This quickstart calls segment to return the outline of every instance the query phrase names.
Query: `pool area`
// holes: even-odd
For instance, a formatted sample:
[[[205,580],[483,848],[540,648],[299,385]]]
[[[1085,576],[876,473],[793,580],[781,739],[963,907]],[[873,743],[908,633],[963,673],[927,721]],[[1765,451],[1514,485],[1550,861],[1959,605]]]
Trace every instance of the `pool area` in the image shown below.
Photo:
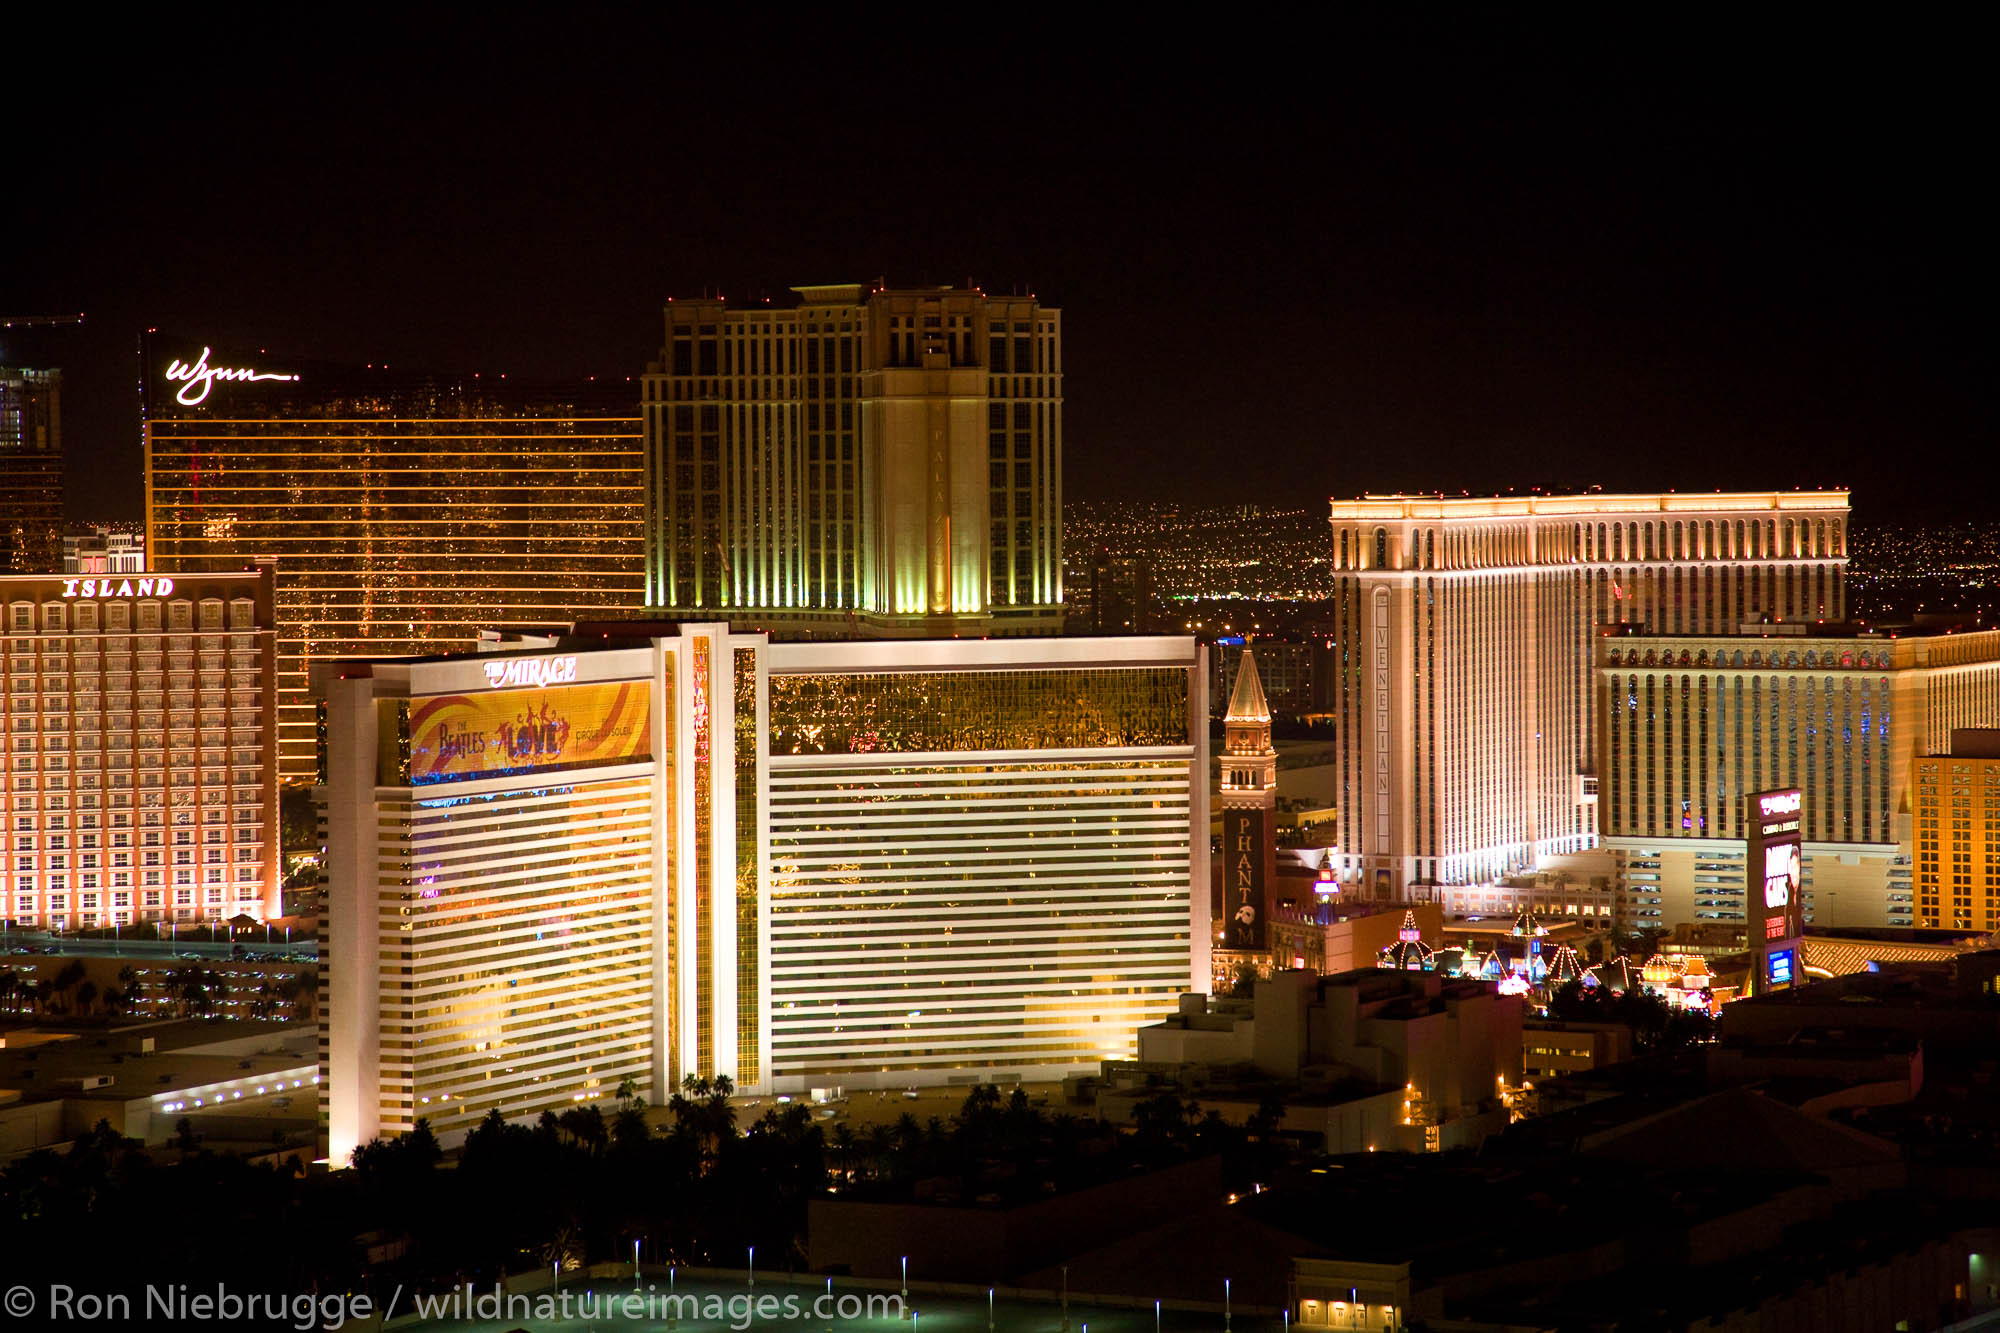
[[[636,1284],[629,1275],[567,1275],[553,1288],[546,1277],[517,1279],[514,1291],[496,1291],[495,1286],[415,1297],[404,1294],[388,1327],[402,1333],[638,1333],[747,1333],[751,1330],[784,1330],[801,1333],[1064,1333],[1064,1309],[1059,1299],[1031,1300],[996,1289],[990,1305],[985,1291],[912,1283],[905,1314],[895,1283],[760,1276],[752,1286],[742,1277],[694,1276],[647,1269]],[[1222,1333],[1225,1322],[1220,1310],[1101,1304],[1073,1296],[1068,1305],[1068,1333]],[[1232,1311],[1230,1333],[1282,1333],[1282,1318]]]

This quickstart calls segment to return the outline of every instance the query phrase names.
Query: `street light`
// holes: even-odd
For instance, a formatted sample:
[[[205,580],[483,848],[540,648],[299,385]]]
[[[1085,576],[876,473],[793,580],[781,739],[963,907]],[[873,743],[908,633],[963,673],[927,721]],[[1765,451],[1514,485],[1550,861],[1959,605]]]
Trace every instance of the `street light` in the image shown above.
[[[1230,1279],[1225,1278],[1225,1333],[1229,1333],[1231,1325],[1231,1286]]]
[[[748,1277],[747,1286],[754,1288],[754,1245],[748,1246],[748,1264],[747,1271]]]
[[[1067,1301],[1067,1265],[1061,1265],[1061,1304],[1062,1316],[1061,1327],[1062,1333],[1069,1333],[1070,1323]]]
[[[989,1287],[989,1310],[988,1327],[989,1333],[993,1333],[995,1325],[994,1312],[994,1288]]]

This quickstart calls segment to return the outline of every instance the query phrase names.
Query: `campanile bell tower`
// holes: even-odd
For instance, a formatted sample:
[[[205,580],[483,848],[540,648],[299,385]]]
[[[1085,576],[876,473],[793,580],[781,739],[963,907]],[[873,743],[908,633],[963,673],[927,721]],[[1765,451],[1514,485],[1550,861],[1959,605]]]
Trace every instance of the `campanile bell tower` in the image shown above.
[[[1266,921],[1268,889],[1275,879],[1275,826],[1277,755],[1272,745],[1271,717],[1251,648],[1245,648],[1225,718],[1225,735],[1218,802],[1223,818],[1223,870],[1225,922],[1224,948],[1234,951],[1262,951],[1268,948]]]

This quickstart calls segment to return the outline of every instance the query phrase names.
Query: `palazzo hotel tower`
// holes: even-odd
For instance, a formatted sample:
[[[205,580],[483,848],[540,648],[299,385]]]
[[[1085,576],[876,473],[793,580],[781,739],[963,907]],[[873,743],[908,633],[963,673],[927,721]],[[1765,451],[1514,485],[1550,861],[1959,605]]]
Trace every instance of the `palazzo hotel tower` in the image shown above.
[[[1412,885],[1468,883],[1535,866],[1540,858],[1597,846],[1598,716],[1594,641],[1604,627],[1630,623],[1660,635],[1728,635],[1843,619],[1848,510],[1846,491],[1471,498],[1376,496],[1331,503],[1337,641],[1349,647],[1337,685],[1342,776],[1337,867],[1365,896],[1399,897]]]
[[[894,289],[835,285],[797,287],[794,307],[732,308],[719,299],[672,302],[666,309],[665,345],[642,383],[648,479],[646,605],[672,614],[711,616],[793,637],[1000,635],[1061,631],[1061,337],[1059,313],[1027,297],[992,296],[975,288]]]

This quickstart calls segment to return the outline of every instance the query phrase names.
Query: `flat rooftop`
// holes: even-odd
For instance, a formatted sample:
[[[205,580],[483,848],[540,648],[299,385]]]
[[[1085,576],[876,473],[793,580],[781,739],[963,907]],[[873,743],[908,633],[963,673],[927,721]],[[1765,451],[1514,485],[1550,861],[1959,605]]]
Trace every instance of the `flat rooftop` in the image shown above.
[[[1849,492],[1845,489],[1805,491],[1616,493],[1590,492],[1557,495],[1537,492],[1481,497],[1435,494],[1368,494],[1354,500],[1331,500],[1332,520],[1437,520],[1527,517],[1579,517],[1583,515],[1616,515],[1817,511],[1844,514],[1849,510]]]

